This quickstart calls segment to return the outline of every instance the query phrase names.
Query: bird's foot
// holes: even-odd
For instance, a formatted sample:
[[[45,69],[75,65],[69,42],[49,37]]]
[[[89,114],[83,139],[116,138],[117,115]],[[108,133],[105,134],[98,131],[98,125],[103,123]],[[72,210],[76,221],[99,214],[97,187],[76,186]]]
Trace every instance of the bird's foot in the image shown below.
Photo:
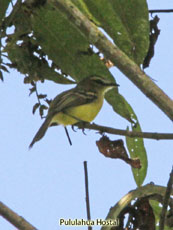
[[[76,132],[77,131],[73,128],[76,126],[80,129],[82,129],[83,134],[86,135],[85,130],[85,125],[90,123],[85,121],[81,121],[79,122],[78,122],[74,125],[72,125],[72,130]]]

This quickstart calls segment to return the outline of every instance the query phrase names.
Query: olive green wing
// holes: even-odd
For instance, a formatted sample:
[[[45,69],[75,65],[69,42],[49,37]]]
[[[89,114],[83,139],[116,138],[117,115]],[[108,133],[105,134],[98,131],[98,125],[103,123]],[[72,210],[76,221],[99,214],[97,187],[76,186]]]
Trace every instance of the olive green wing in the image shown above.
[[[93,92],[86,92],[82,90],[76,90],[76,88],[69,90],[64,92],[56,97],[55,98],[52,102],[49,109],[48,113],[48,117],[52,117],[51,118],[56,114],[60,112],[62,112],[71,107],[79,106],[85,104],[87,104],[93,102],[97,99],[97,95]]]

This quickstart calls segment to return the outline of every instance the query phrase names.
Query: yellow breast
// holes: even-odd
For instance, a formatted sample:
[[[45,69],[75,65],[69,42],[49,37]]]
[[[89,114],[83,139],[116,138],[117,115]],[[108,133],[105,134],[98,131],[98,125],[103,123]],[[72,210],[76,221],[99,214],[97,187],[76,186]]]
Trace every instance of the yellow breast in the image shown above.
[[[70,108],[65,111],[65,113],[61,112],[54,116],[51,122],[52,123],[56,123],[61,124],[65,126],[74,124],[81,121],[91,122],[96,116],[99,112],[103,104],[103,99],[104,99],[103,95],[99,95],[98,99],[91,103],[78,106]]]

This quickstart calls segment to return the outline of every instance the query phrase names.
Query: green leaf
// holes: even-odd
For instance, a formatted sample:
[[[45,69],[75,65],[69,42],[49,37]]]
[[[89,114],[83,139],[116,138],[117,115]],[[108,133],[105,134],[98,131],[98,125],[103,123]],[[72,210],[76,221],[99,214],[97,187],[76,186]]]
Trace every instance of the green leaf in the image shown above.
[[[149,30],[148,9],[146,0],[108,0],[110,1],[105,0],[99,1],[101,0],[83,0],[92,14],[100,24],[100,27],[102,27],[114,41],[117,46],[121,49],[132,59],[139,65],[142,64],[145,57],[147,53],[149,45]]]
[[[139,186],[141,186],[145,178],[146,177],[148,164],[146,151],[144,146],[143,139],[141,138],[132,138],[126,137],[126,142],[131,158],[139,158],[142,167],[139,169],[132,168],[132,172],[136,183]],[[130,105],[123,96],[118,93],[117,93],[115,89],[113,89],[106,94],[106,99],[108,103],[112,105],[114,111],[132,123],[132,129],[135,131],[141,131],[140,125],[136,115]]]
[[[0,25],[1,23],[3,18],[5,17],[6,11],[10,2],[10,0],[0,0]]]
[[[2,31],[2,25],[3,19],[5,16],[8,6],[10,2],[10,0],[0,0],[0,51],[2,46],[1,42],[2,36],[3,38]],[[3,78],[1,70],[0,73],[0,78],[3,82]],[[1,54],[1,50],[0,52],[0,65],[2,61]]]
[[[95,74],[101,75],[106,77],[111,75],[108,69],[100,59],[99,55],[95,53],[90,47],[90,45],[87,39],[71,21],[55,6],[47,3],[44,7],[36,8],[32,16],[32,25],[35,36],[43,51],[48,55],[49,59],[56,63],[63,73],[72,76],[75,80],[79,81],[83,78],[90,75]]]
[[[150,204],[151,205],[154,212],[155,217],[156,229],[157,230],[159,230],[159,226],[160,216],[162,209],[162,207],[158,204],[162,204],[160,202],[153,200],[149,200]],[[172,230],[172,227],[167,226],[165,222],[164,230]]]
[[[159,223],[161,210],[162,210],[162,207],[159,206],[160,202],[153,200],[149,200],[150,205],[151,205],[154,212],[155,217],[156,225]]]
[[[113,110],[121,116],[125,118],[127,120],[132,123],[135,122],[132,119],[132,114],[134,114],[134,112],[129,104],[126,100],[121,94],[117,93],[117,91],[118,90],[114,89],[110,91],[106,94],[106,96],[105,97],[107,101],[113,108]],[[134,115],[135,117],[137,116],[135,115]]]
[[[147,173],[148,163],[147,156],[143,140],[143,138],[134,138],[126,137],[126,142],[131,158],[137,158],[139,159],[141,164],[141,168],[139,169],[132,168],[133,175],[137,186],[141,186],[143,183]],[[141,132],[141,128],[140,125],[137,119],[133,113],[132,116],[133,114],[132,119],[133,119],[137,120],[137,122],[136,124],[132,126],[132,131],[136,131]],[[129,130],[129,128],[126,129]]]
[[[47,79],[47,80],[51,80],[57,83],[64,84],[73,84],[74,82],[65,77],[61,74],[57,73],[54,68],[50,67],[48,61],[46,61],[43,57],[42,59],[34,55],[34,51],[31,49],[33,48],[30,41],[26,40],[25,42],[25,39],[21,45],[16,44],[16,36],[12,37],[10,42],[9,42],[4,50],[6,52],[8,52],[8,57],[12,63],[14,63],[17,70],[24,74],[25,74],[29,75],[29,79],[28,76],[25,80],[25,83],[29,83],[33,80],[35,81]]]

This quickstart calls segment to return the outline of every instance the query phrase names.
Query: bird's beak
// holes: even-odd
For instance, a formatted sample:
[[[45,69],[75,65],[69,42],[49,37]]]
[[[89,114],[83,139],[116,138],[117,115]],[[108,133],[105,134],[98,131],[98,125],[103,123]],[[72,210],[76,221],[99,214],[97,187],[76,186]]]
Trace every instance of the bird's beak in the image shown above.
[[[105,89],[105,93],[110,90],[119,86],[117,83],[108,83],[107,86],[108,86],[106,90]]]
[[[115,83],[110,83],[106,85],[114,87],[119,87],[119,84]]]

